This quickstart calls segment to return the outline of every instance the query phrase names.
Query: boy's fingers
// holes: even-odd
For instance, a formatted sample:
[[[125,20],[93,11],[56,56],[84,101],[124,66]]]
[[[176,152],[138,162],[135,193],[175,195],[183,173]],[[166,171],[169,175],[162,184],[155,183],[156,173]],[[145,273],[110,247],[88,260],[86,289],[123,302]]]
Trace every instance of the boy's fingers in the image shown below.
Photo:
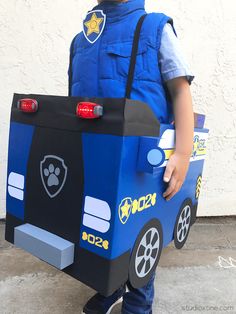
[[[165,192],[163,193],[163,197],[166,197],[174,191],[176,187],[177,180],[175,179],[176,178],[172,176],[171,180],[170,181],[169,185]]]
[[[165,183],[166,182],[170,182],[172,175],[172,174],[174,170],[174,166],[168,162],[166,168],[163,179]]]
[[[167,194],[166,200],[169,201],[174,195],[178,193],[181,188],[182,184],[181,182],[177,182],[174,189],[172,191],[168,196]]]

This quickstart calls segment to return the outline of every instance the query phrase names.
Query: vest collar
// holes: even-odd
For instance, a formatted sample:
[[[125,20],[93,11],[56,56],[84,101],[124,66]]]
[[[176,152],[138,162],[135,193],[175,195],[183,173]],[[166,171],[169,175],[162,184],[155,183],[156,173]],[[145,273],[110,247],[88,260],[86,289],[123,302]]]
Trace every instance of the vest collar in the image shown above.
[[[124,16],[125,16],[134,11],[138,10],[142,10],[144,11],[145,0],[129,0],[128,2],[118,3],[120,2],[112,1],[104,1],[93,8],[93,10],[102,10],[108,19],[110,18],[114,19],[119,19]]]

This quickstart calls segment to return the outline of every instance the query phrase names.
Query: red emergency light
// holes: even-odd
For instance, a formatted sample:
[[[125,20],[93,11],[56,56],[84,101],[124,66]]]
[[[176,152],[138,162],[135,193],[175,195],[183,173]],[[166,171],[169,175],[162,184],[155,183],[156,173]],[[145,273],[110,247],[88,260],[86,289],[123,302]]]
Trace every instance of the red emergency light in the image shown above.
[[[81,118],[88,119],[95,119],[101,117],[103,114],[103,106],[100,105],[95,103],[89,102],[79,102],[76,109],[76,115]]]
[[[38,108],[38,102],[34,99],[20,99],[17,103],[17,108],[23,112],[29,113],[33,113],[37,112]]]

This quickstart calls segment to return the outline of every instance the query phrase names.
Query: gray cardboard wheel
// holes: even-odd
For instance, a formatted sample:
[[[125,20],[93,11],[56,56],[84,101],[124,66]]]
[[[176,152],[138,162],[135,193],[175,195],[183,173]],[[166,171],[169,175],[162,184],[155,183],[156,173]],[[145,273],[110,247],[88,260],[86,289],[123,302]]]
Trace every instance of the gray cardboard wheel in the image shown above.
[[[138,236],[133,249],[131,256],[129,268],[129,280],[131,285],[135,288],[139,288],[144,286],[147,284],[156,268],[159,261],[163,245],[163,236],[162,227],[160,223],[157,219],[153,219],[146,224],[143,228]]]
[[[182,204],[179,211],[176,221],[174,232],[174,242],[175,246],[177,249],[181,249],[184,245],[188,237],[191,225],[192,216],[193,212],[193,207],[191,199],[186,199]]]

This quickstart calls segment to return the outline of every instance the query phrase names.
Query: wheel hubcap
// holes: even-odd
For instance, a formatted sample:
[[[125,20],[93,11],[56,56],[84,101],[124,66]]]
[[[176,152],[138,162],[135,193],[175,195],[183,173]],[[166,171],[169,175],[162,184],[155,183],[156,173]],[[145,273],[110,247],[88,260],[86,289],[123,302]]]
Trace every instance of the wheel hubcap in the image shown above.
[[[160,244],[160,238],[158,230],[155,228],[150,228],[144,235],[142,238],[137,251],[136,253],[135,262],[135,270],[138,277],[142,278],[146,276],[151,270],[155,263],[158,255]]]
[[[191,216],[191,209],[189,205],[186,205],[183,209],[180,215],[177,227],[177,239],[180,243],[181,242],[185,239],[188,232],[190,226]]]

